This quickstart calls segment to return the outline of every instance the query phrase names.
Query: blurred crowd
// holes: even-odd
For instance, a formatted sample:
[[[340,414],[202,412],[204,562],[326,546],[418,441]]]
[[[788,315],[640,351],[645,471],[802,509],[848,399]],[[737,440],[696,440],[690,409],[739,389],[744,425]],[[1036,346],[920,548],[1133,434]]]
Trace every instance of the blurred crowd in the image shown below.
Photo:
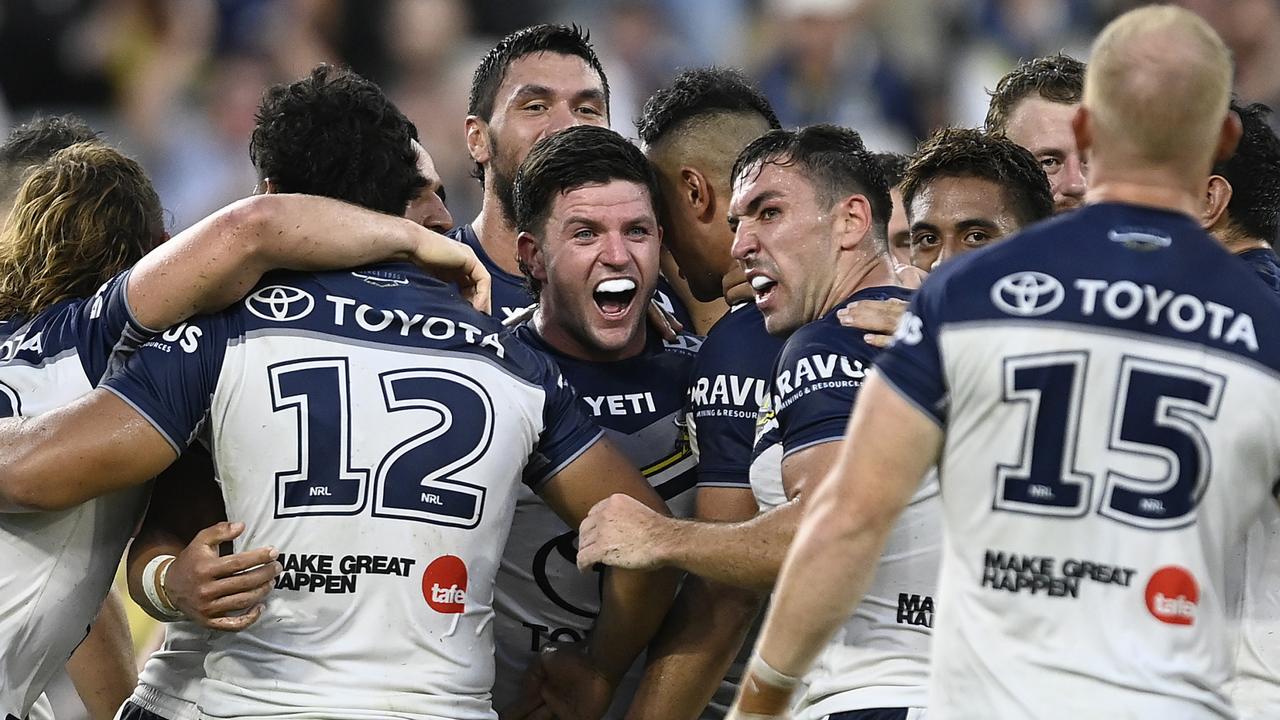
[[[462,139],[470,76],[484,50],[512,29],[543,21],[575,22],[590,29],[613,86],[612,125],[626,134],[642,100],[681,68],[715,63],[743,67],[760,82],[786,127],[828,121],[858,129],[872,149],[909,151],[936,126],[979,126],[988,104],[986,91],[1020,59],[1062,50],[1084,59],[1089,39],[1113,16],[1141,2],[1134,0],[521,0],[107,0],[5,0],[0,5],[0,131],[39,112],[75,111],[144,163],[157,185],[175,231],[251,190],[255,180],[247,150],[256,105],[266,85],[300,76],[320,60],[345,64],[382,85],[417,125],[445,180],[454,217],[468,221],[479,208],[481,191]],[[1182,0],[1214,25],[1235,53],[1239,94],[1280,107],[1280,0]]]

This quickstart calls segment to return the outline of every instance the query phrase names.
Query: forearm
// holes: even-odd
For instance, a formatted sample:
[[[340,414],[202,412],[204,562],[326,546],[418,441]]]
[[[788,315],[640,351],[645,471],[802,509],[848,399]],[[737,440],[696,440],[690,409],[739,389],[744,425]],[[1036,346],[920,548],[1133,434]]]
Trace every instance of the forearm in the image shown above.
[[[656,639],[650,646],[645,673],[627,716],[627,720],[696,720],[707,706],[740,648],[752,622],[759,610],[763,598],[753,591],[731,588],[690,575],[686,580]]]
[[[154,618],[163,622],[169,619],[156,614],[143,586],[144,578],[144,570],[151,560],[162,555],[177,556],[185,547],[185,543],[176,535],[148,522],[130,544],[126,557],[126,578],[128,590],[131,598],[137,605]]]
[[[588,651],[596,668],[616,683],[656,634],[673,601],[680,573],[673,569],[639,571],[609,568],[606,572],[602,590],[601,609],[590,636]]]
[[[137,682],[137,674],[130,630],[122,600],[114,589],[109,592],[88,635],[68,661],[66,669],[92,720],[111,720],[120,706],[130,696]]]
[[[662,545],[663,564],[677,567],[712,581],[735,587],[767,592],[774,586],[779,569],[790,545],[800,518],[801,510],[798,502],[793,501],[767,511],[747,521],[726,523],[671,520],[671,538]]]

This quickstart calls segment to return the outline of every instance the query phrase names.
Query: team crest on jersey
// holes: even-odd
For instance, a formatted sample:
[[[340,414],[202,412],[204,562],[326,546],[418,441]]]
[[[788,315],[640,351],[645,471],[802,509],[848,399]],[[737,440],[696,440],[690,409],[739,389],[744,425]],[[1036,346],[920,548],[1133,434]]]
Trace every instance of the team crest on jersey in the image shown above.
[[[377,270],[368,270],[366,271],[352,271],[351,275],[372,286],[386,288],[400,286],[404,286],[409,284],[408,278],[400,274]]]
[[[1187,569],[1177,566],[1166,566],[1157,570],[1148,582],[1145,591],[1145,602],[1150,613],[1158,620],[1164,623],[1176,625],[1193,625],[1198,607],[1199,593],[1198,585],[1193,575]]]
[[[1062,283],[1055,278],[1044,273],[1032,271],[1025,271],[1008,275],[997,280],[991,288],[990,297],[994,305],[1004,313],[1024,317],[1031,317],[1043,315],[1051,312],[1061,305],[1066,294]]]
[[[273,285],[258,289],[245,299],[245,306],[253,314],[262,319],[277,322],[288,322],[302,319],[311,313],[315,305],[314,298],[307,292],[295,287],[280,285]]]
[[[465,610],[466,593],[468,582],[468,574],[464,561],[455,555],[444,555],[430,562],[424,571],[422,582],[422,592],[429,607],[441,614],[460,614]]]

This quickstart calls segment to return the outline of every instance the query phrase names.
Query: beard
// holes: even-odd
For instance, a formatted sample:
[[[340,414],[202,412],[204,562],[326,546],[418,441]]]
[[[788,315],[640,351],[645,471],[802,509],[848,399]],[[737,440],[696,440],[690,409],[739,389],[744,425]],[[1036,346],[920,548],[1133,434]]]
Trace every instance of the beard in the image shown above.
[[[494,192],[498,201],[499,209],[506,224],[514,228],[516,223],[515,196],[515,176],[519,167],[514,157],[510,157],[504,153],[495,136],[491,132],[489,137],[494,159],[486,172],[492,176]]]

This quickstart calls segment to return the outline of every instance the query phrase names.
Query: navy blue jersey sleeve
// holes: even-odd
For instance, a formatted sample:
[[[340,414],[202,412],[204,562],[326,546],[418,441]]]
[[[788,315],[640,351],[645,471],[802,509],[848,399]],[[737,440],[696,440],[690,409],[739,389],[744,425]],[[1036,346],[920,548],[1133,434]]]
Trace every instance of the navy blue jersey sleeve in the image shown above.
[[[877,351],[863,341],[860,333],[824,321],[809,325],[796,332],[784,347],[777,364],[773,380],[773,400],[784,456],[814,445],[842,438],[856,398]]]
[[[945,425],[948,401],[948,394],[937,341],[940,320],[941,298],[944,282],[944,278],[937,278],[935,282],[926,282],[923,288],[918,292],[900,321],[891,346],[877,357],[876,367],[884,379],[901,395],[941,425]]]
[[[150,422],[168,441],[180,455],[197,433],[209,408],[223,361],[228,340],[233,334],[230,327],[236,320],[233,314],[224,313],[214,316],[202,316],[169,329],[141,345],[101,386],[121,398]]]
[[[526,484],[535,491],[575,460],[600,439],[603,431],[587,417],[576,394],[557,369],[553,368],[548,360],[548,369],[543,381],[543,387],[547,394],[543,410],[543,428],[533,455],[526,467],[523,479]]]
[[[96,383],[107,374],[113,353],[119,358],[136,348],[157,331],[142,326],[134,316],[127,299],[127,288],[129,271],[125,271],[105,283],[90,299],[79,306],[76,315],[78,353],[88,378]]]

